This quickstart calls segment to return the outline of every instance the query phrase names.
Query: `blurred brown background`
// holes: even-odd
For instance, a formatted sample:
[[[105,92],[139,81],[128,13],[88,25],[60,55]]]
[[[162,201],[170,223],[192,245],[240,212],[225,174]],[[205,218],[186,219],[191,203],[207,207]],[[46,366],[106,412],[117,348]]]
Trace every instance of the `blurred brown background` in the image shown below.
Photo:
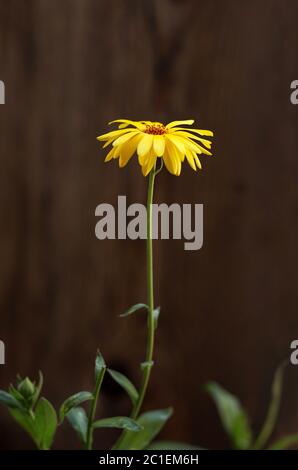
[[[92,387],[94,354],[98,345],[110,365],[127,373],[137,383],[139,379],[138,364],[144,357],[145,323],[143,315],[123,320],[117,316],[129,306],[146,298],[144,241],[98,241],[95,237],[95,207],[102,202],[116,203],[118,195],[127,195],[128,203],[146,201],[146,183],[136,162],[119,171],[116,162],[106,164],[95,136],[106,131],[106,122],[119,117],[167,121],[194,117],[199,127],[215,130],[214,157],[203,159],[203,171],[196,175],[186,164],[179,179],[163,171],[158,177],[155,201],[204,203],[204,248],[195,252],[184,252],[182,240],[155,242],[156,302],[162,309],[157,341],[156,363],[145,405],[147,409],[173,405],[176,411],[163,432],[162,438],[183,440],[211,448],[224,448],[228,446],[214,407],[201,385],[214,378],[240,397],[250,414],[255,431],[259,429],[265,414],[274,368],[289,352],[289,343],[298,336],[297,296],[298,175],[297,138],[298,108],[290,103],[290,82],[298,78],[297,27],[298,4],[296,0],[182,0],[0,0],[0,79],[6,83],[6,104],[0,107],[1,200],[0,265],[0,337],[6,344],[6,365],[0,368],[0,388],[6,388],[18,372],[35,377],[41,368],[46,378],[44,394],[58,406],[69,394]],[[282,410],[276,434],[298,431],[298,373],[293,366],[287,372]],[[0,445],[2,449],[32,448],[30,440],[9,418],[5,408],[0,409]],[[119,389],[107,381],[101,403],[102,416],[128,413],[129,402]],[[64,427],[57,436],[55,448],[76,448],[76,437],[71,429]],[[99,449],[109,444],[112,434],[97,432],[96,445]]]

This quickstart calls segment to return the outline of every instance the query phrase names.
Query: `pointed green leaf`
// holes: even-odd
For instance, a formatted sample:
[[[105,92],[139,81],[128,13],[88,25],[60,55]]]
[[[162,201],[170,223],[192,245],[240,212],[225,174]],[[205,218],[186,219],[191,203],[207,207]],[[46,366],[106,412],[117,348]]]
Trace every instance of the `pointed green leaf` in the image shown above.
[[[188,444],[180,442],[170,441],[156,441],[152,443],[147,447],[147,450],[197,450],[201,449],[202,451],[202,447],[195,446]]]
[[[9,394],[11,395],[25,407],[25,402],[24,398],[16,388],[11,384],[10,383],[9,390]]]
[[[282,450],[287,449],[293,446],[298,446],[298,434],[294,434],[292,435],[284,436],[272,444],[268,449],[271,450]]]
[[[106,418],[104,419],[98,420],[93,423],[93,428],[115,428],[124,429],[128,430],[132,432],[137,432],[141,430],[142,428],[138,423],[130,418],[121,416],[117,416],[117,417]]]
[[[9,408],[14,409],[24,410],[24,409],[21,403],[12,395],[2,390],[0,390],[0,403],[4,405]]]
[[[101,375],[106,368],[106,365],[103,357],[99,351],[98,350],[95,362],[95,379],[97,382],[99,375]]]
[[[34,431],[38,444],[39,449],[46,450],[50,448],[56,431],[57,425],[57,417],[56,412],[50,402],[44,398],[41,398],[38,402],[35,410]]]
[[[159,317],[160,315],[160,309],[161,311],[160,307],[158,307],[154,309],[153,312],[155,327],[155,329],[157,329]]]
[[[63,403],[60,408],[59,414],[60,422],[62,422],[65,416],[72,408],[76,407],[82,403],[93,399],[93,394],[87,391],[83,391],[75,394],[71,396],[63,402]]]
[[[135,433],[128,431],[125,435],[123,439],[117,448],[121,450],[141,450],[146,448],[156,436],[160,431],[163,427],[172,414],[172,408],[166,408],[168,409],[156,410],[144,413],[135,421],[143,428],[139,432]]]
[[[78,434],[80,438],[83,443],[86,443],[86,439],[88,426],[88,419],[85,410],[81,407],[77,407],[71,409],[66,416],[67,419],[73,428]]]
[[[33,406],[35,405],[40,395],[42,389],[43,383],[43,375],[41,371],[39,371],[39,380],[34,393],[33,398]]]
[[[148,311],[148,306],[146,304],[142,303],[137,303],[131,307],[126,311],[122,314],[121,313],[120,317],[125,317],[130,315],[138,311],[139,310],[143,309],[147,309]]]
[[[206,385],[206,389],[215,402],[221,419],[222,424],[232,442],[233,446],[237,449],[247,449],[250,447],[252,440],[252,435],[247,415],[239,400],[233,395],[218,384],[214,382],[211,382]]]
[[[119,372],[111,369],[107,370],[109,374],[125,391],[129,396],[133,404],[134,405],[138,399],[139,394],[138,393],[138,392],[133,384],[126,376]]]
[[[37,446],[38,448],[38,440],[37,440],[34,428],[34,422],[32,416],[26,411],[22,411],[18,409],[11,409],[9,410],[11,415],[19,425],[20,426],[29,434]]]
[[[273,432],[279,412],[282,392],[283,381],[284,371],[287,364],[286,362],[283,362],[277,369],[274,376],[271,389],[271,399],[265,420],[262,428],[258,436],[254,445],[254,449],[260,449],[264,447],[268,441]]]

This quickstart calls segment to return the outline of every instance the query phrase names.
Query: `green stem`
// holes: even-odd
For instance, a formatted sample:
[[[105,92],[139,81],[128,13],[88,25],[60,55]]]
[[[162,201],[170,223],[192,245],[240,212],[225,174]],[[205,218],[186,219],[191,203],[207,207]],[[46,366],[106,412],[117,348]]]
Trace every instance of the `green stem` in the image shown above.
[[[133,409],[131,417],[135,420],[137,418],[144,400],[145,395],[147,390],[153,362],[155,323],[154,318],[154,297],[153,274],[153,258],[152,235],[152,210],[154,183],[156,174],[155,172],[155,168],[153,168],[149,175],[148,193],[147,200],[147,292],[148,314],[148,330],[147,349],[145,362],[143,366],[143,377],[139,393],[139,397]]]
[[[282,393],[283,379],[284,371],[286,366],[288,362],[284,361],[278,368],[275,373],[273,382],[272,387],[271,395],[271,400],[265,421],[262,428],[260,433],[255,442],[253,446],[253,450],[258,450],[264,448],[266,444],[273,432],[279,412]]]
[[[86,441],[86,449],[88,450],[92,450],[93,440],[93,424],[97,407],[99,393],[103,380],[106,369],[105,366],[99,373],[96,381],[94,393],[93,392],[94,397],[92,401],[89,415],[88,420],[87,436]]]
[[[147,262],[147,288],[148,320],[147,326],[148,330],[147,345],[147,349],[145,361],[143,364],[143,375],[140,389],[138,399],[135,404],[130,417],[135,420],[138,416],[144,400],[145,395],[147,390],[153,362],[155,323],[154,316],[154,297],[153,274],[153,258],[152,235],[152,210],[154,183],[156,174],[154,166],[149,175],[147,202],[147,240],[146,244]],[[126,433],[124,430],[114,447],[115,450],[120,446]]]

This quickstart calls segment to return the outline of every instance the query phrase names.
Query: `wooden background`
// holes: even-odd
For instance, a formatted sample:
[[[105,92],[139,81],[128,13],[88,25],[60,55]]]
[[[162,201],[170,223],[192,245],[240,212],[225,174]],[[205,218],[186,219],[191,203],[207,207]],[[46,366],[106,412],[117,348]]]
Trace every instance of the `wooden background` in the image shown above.
[[[289,343],[298,336],[297,293],[298,178],[297,137],[298,108],[290,103],[290,82],[298,78],[297,29],[298,4],[296,0],[155,0],[0,0],[0,79],[6,83],[6,104],[0,107],[1,198],[0,265],[0,338],[6,342],[7,364],[0,369],[0,387],[5,389],[17,374],[35,376],[41,368],[46,378],[44,393],[58,406],[67,395],[92,386],[94,352],[99,345],[109,365],[127,372],[134,381],[139,381],[138,364],[144,357],[145,318],[119,319],[118,314],[135,302],[145,300],[145,250],[144,241],[98,241],[94,236],[96,206],[102,202],[116,203],[118,195],[127,195],[128,203],[146,201],[146,182],[135,163],[120,171],[115,163],[105,165],[95,137],[106,130],[106,122],[119,117],[167,121],[194,117],[200,127],[215,130],[214,157],[203,159],[203,171],[197,174],[185,165],[180,179],[164,172],[158,177],[155,201],[204,203],[204,248],[196,252],[183,251],[183,241],[162,241],[155,243],[156,299],[162,310],[158,334],[156,364],[145,408],[174,406],[175,412],[162,436],[214,448],[228,447],[213,405],[201,387],[207,380],[215,379],[241,397],[251,416],[254,429],[258,430],[265,414],[273,371],[282,358],[289,356]],[[298,374],[293,366],[287,372],[283,404],[276,435],[298,431]],[[10,420],[5,409],[0,410],[0,446],[4,449],[32,447],[30,440]],[[128,402],[119,390],[107,381],[101,403],[101,415],[128,413]],[[75,448],[75,435],[66,428],[57,435],[56,448]],[[113,436],[97,433],[96,447],[107,446]]]

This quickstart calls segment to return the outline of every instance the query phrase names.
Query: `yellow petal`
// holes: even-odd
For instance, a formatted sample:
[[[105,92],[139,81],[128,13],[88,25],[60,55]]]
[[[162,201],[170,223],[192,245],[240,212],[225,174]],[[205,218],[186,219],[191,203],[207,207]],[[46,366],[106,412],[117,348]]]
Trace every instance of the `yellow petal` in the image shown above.
[[[193,154],[189,149],[186,149],[186,157],[189,164],[193,170],[197,171],[197,170]]]
[[[169,140],[167,140],[166,147],[169,156],[172,161],[175,175],[179,175],[181,171],[181,162],[183,158],[183,155],[174,144],[174,143]]]
[[[212,144],[210,141],[197,136],[198,135],[194,135],[189,132],[179,131],[178,131],[175,133],[170,135],[175,136],[180,136],[184,138],[184,137],[192,139],[199,141],[205,145],[208,149],[210,149]]]
[[[156,162],[157,157],[155,153],[151,149],[151,151],[147,160],[146,164],[142,166],[142,172],[144,176],[147,176],[150,172],[154,166]]]
[[[208,136],[212,137],[214,135],[213,132],[214,131],[206,130],[198,129],[200,130],[197,130],[198,133],[203,136]]]
[[[106,141],[103,146],[102,148],[105,148],[113,142],[113,139],[109,139],[111,140]]]
[[[109,124],[118,123],[120,123],[119,128],[120,129],[126,128],[128,125],[132,125],[139,129],[142,129],[143,127],[142,122],[129,120],[125,119],[119,119],[111,121],[110,120]]]
[[[113,146],[121,145],[128,141],[130,139],[138,133],[140,132],[137,130],[133,130],[119,137],[113,142]]]
[[[199,159],[197,155],[195,154],[193,155],[196,163],[199,169],[202,169],[202,167]]]
[[[153,135],[149,134],[143,134],[143,136],[138,145],[137,150],[138,155],[141,156],[147,154],[151,149],[153,141]]]
[[[113,159],[116,149],[113,147],[109,152],[106,157],[104,161],[107,162],[111,160],[112,159]]]
[[[135,152],[138,144],[141,137],[141,134],[137,133],[139,134],[133,136],[129,141],[122,144],[120,148],[120,154],[119,165],[121,168],[125,166],[128,162]]]
[[[161,157],[163,155],[165,147],[165,140],[164,136],[156,135],[154,137],[153,143],[153,147],[155,152],[157,156]]]
[[[141,166],[147,165],[146,164],[149,157],[149,156],[148,152],[147,154],[140,156],[138,156],[138,161]]]
[[[172,159],[168,151],[167,147],[166,145],[165,150],[163,156],[163,160],[167,169],[170,173],[175,175],[177,166],[176,167],[175,160]]]
[[[186,148],[188,148],[196,153],[197,153],[201,154],[202,152],[199,146],[194,142],[190,140],[187,140],[186,138],[185,143]]]
[[[171,132],[174,132],[182,130],[183,131],[193,132],[199,134],[203,136],[208,136],[212,137],[214,135],[213,132],[214,131],[206,130],[197,129],[189,128],[176,127],[172,129]]]
[[[170,135],[166,135],[166,139],[170,140],[177,148],[184,157],[185,151],[185,147],[184,143],[183,138],[179,138],[179,136],[176,136],[172,134],[168,134]]]
[[[212,153],[208,150],[205,149],[205,148],[198,144],[193,144],[200,150],[195,150],[197,154],[198,153],[201,154],[202,153],[206,155],[212,156]]]
[[[170,129],[171,128],[182,124],[183,126],[183,124],[188,125],[192,125],[194,122],[194,120],[192,119],[188,120],[184,120],[178,121],[174,121],[168,124],[167,124],[166,128]]]
[[[121,135],[127,133],[129,130],[130,129],[124,129],[120,130],[112,131],[110,132],[97,137],[97,140],[101,141],[115,139]],[[136,129],[131,129],[131,130],[135,130]]]

